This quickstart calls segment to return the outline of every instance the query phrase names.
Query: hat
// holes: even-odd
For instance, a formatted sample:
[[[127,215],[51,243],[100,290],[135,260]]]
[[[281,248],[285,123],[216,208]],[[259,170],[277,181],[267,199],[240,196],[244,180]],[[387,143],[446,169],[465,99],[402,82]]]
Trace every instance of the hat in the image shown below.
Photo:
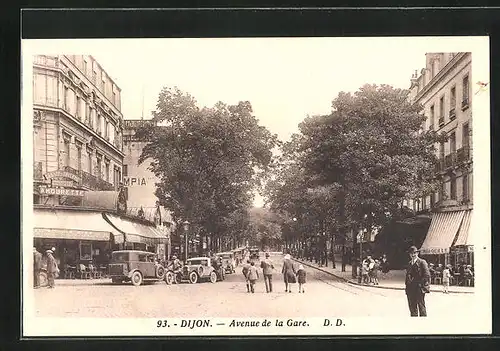
[[[57,251],[56,250],[55,247],[52,247],[51,250],[53,252]]]
[[[269,257],[270,255],[267,251],[265,254],[266,257]]]
[[[420,251],[415,247],[415,246],[412,246],[408,249],[408,253],[415,253]]]
[[[53,252],[53,251],[49,249],[50,250],[46,250],[46,253],[48,253],[52,254]]]
[[[284,257],[285,260],[290,259],[291,259],[291,258],[290,254],[286,254]]]
[[[302,264],[300,264],[298,268],[300,270],[304,270],[304,268]]]

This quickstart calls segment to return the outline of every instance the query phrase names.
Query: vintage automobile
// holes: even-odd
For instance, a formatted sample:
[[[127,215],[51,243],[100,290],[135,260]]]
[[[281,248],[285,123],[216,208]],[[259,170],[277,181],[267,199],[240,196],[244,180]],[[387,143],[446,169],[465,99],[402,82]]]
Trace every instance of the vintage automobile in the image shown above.
[[[233,252],[224,252],[216,254],[221,258],[222,262],[222,266],[225,272],[231,274],[231,273],[235,273],[236,265],[236,261],[235,256]]]
[[[250,248],[249,253],[250,251],[250,256],[249,254],[250,259],[259,259],[260,257],[260,251],[259,249],[254,247],[255,248]]]
[[[112,251],[111,263],[109,265],[109,276],[115,284],[125,281],[131,281],[134,286],[138,286],[145,282],[151,282],[164,280],[165,274],[165,268],[156,261],[156,254],[149,252],[133,250]]]
[[[215,283],[219,280],[223,280],[221,275],[214,266],[213,258],[207,257],[195,257],[187,260],[185,264],[182,269],[182,280],[188,280],[192,285],[202,280],[209,281],[212,283]]]

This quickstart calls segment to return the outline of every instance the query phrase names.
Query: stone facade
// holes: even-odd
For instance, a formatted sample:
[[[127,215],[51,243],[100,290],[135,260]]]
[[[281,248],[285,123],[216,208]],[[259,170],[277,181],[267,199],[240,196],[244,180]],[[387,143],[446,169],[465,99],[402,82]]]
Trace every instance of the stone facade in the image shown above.
[[[440,162],[437,167],[435,176],[441,181],[440,191],[424,198],[406,201],[406,205],[416,211],[428,210],[432,207],[439,207],[444,203],[453,202],[457,207],[472,208],[473,195],[472,186],[473,182],[472,175],[472,112],[471,53],[427,53],[426,58],[426,67],[421,71],[419,76],[416,71],[411,80],[410,94],[412,101],[423,105],[424,113],[427,118],[424,126],[425,130],[432,129],[448,136],[448,141],[441,145],[437,145],[437,156]]]
[[[59,170],[65,170],[77,175],[82,179],[80,187],[87,190],[117,190],[122,180],[123,149],[122,142],[123,118],[120,107],[120,89],[106,73],[92,56],[61,55],[57,56],[35,56],[33,64],[33,115],[34,137],[33,153],[35,185],[43,184],[45,174]]]

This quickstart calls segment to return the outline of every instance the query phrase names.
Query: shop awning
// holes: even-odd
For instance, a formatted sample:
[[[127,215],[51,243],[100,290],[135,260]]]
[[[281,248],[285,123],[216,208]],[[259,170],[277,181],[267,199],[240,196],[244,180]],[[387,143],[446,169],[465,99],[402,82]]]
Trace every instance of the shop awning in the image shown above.
[[[466,210],[462,221],[462,223],[459,229],[456,242],[455,242],[454,246],[467,246],[472,245],[469,234],[470,225],[473,211],[472,210],[468,210],[467,212]]]
[[[143,243],[148,245],[163,244],[167,242],[167,238],[160,230],[148,225],[133,221],[133,220],[109,214],[102,214],[108,220],[110,224],[120,232],[125,234],[125,239],[127,242],[138,243]]]
[[[101,213],[88,211],[41,210],[34,209],[34,238],[59,239],[86,240],[105,241],[110,241],[112,235],[119,237],[123,235],[106,222],[103,218]]]
[[[448,253],[456,236],[465,213],[465,211],[453,211],[451,212],[441,212],[433,214],[430,226],[426,237],[422,245],[421,250],[421,254],[439,254]]]

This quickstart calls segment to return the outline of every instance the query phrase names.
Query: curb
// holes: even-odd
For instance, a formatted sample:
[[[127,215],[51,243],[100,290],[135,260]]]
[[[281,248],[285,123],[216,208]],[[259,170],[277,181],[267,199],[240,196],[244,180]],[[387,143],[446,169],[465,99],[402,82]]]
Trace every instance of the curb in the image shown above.
[[[313,265],[306,262],[301,261],[294,258],[291,258],[295,261],[310,267],[328,274],[342,280],[347,283],[354,285],[366,287],[371,288],[385,289],[394,290],[402,290],[400,291],[406,290],[402,287],[396,287],[376,285],[367,285],[359,283],[350,279],[347,279],[341,276],[335,274],[320,267],[313,266]],[[474,294],[474,291],[449,291],[450,294]],[[434,288],[430,288],[430,292],[442,292],[442,290]]]

